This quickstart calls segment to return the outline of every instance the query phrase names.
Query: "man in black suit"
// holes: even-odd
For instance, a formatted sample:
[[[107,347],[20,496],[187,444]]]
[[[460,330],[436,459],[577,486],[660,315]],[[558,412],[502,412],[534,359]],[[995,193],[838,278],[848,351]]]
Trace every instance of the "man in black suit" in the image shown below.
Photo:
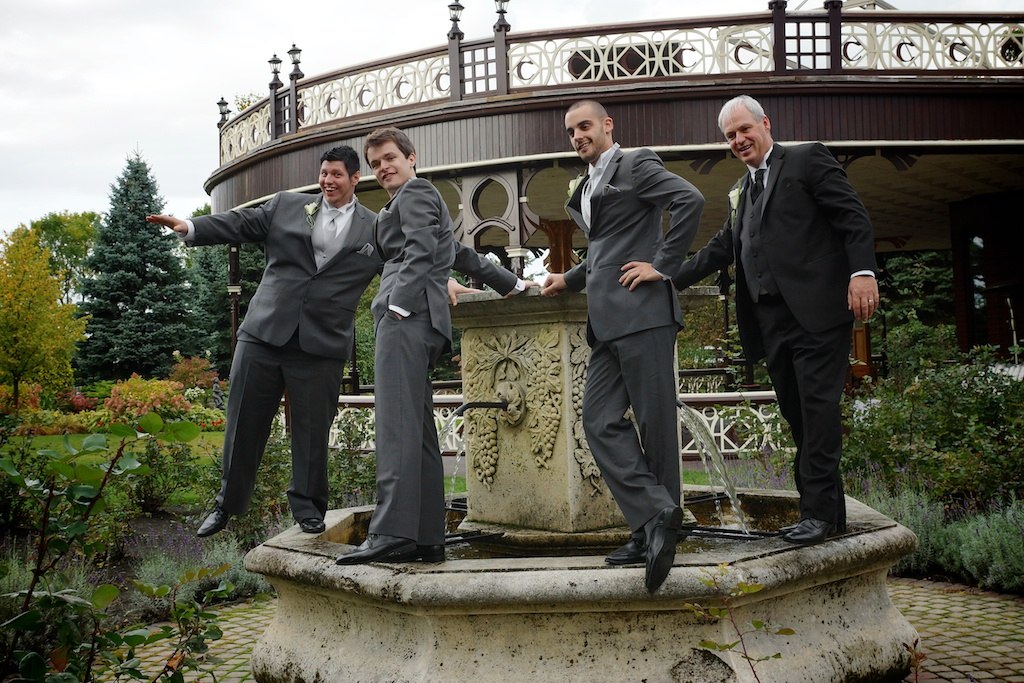
[[[369,133],[363,152],[378,182],[391,198],[376,218],[375,241],[384,262],[379,293],[371,304],[376,326],[375,374],[375,443],[377,463],[377,502],[365,542],[337,559],[339,566],[378,562],[444,561],[445,521],[442,460],[433,415],[433,394],[429,372],[440,356],[451,348],[450,296],[445,290],[451,268],[478,279],[504,294],[525,290],[526,284],[510,271],[495,265],[469,248],[463,249],[454,238],[452,221],[443,199],[431,183],[416,176],[416,151],[409,137],[398,128],[386,127]]]
[[[784,529],[783,539],[798,544],[815,544],[846,528],[846,508],[839,466],[842,446],[840,400],[848,373],[853,320],[868,320],[879,304],[872,227],[867,212],[840,165],[820,142],[782,147],[772,141],[771,122],[758,102],[747,95],[727,101],[719,114],[719,125],[735,155],[747,165],[747,171],[729,193],[730,213],[722,229],[685,264],[673,280],[679,288],[687,287],[735,261],[737,274],[736,293],[737,320],[742,346],[749,361],[765,358],[782,414],[789,424],[797,447],[793,474],[800,497],[800,523]]]
[[[580,158],[589,164],[587,179],[577,184],[565,208],[588,238],[587,258],[564,274],[550,274],[541,293],[552,296],[567,288],[574,291],[588,290],[588,341],[591,347],[582,417],[587,440],[603,476],[633,533],[629,542],[605,558],[609,564],[646,563],[645,585],[651,593],[658,589],[671,569],[682,521],[675,356],[675,340],[682,321],[675,290],[668,278],[679,267],[698,229],[704,198],[694,186],[666,169],[656,154],[646,148],[623,152],[613,140],[613,121],[601,104],[587,99],[571,105],[565,116],[566,133]],[[662,219],[666,210],[670,216],[668,232],[663,234]],[[640,432],[624,414],[632,409]]]

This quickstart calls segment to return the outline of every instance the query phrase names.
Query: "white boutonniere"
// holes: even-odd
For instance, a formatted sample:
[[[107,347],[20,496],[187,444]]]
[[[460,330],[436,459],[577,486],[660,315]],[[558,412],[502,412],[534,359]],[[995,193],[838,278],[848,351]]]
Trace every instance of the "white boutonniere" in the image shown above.
[[[320,203],[318,202],[312,202],[304,205],[304,208],[307,222],[311,230],[314,226],[315,216],[319,209]]]
[[[728,196],[730,207],[730,221],[734,221],[737,213],[742,191],[742,185],[738,184],[729,191]]]
[[[572,197],[580,183],[584,180],[584,174],[580,174],[568,182],[568,187],[567,194],[569,199]]]

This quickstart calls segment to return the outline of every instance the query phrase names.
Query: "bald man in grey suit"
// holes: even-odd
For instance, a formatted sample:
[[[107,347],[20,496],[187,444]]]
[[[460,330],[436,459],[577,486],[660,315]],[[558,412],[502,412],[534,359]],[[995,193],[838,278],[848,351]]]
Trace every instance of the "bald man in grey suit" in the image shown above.
[[[646,148],[624,153],[612,140],[613,122],[602,105],[586,99],[571,106],[565,117],[566,130],[579,157],[590,165],[588,177],[577,185],[565,208],[590,241],[585,260],[564,274],[550,274],[541,293],[552,296],[567,288],[576,292],[586,288],[588,299],[588,339],[591,349],[583,407],[583,423],[588,442],[606,482],[632,531],[631,541],[605,558],[609,564],[646,563],[645,587],[652,593],[663,583],[672,566],[683,514],[680,504],[680,456],[677,427],[677,391],[674,358],[675,340],[682,321],[675,290],[667,278],[675,274],[697,231],[704,202],[702,195],[688,182],[665,169],[659,157]],[[667,210],[670,216],[668,233],[662,234],[662,215]],[[624,415],[631,406],[640,430]]]

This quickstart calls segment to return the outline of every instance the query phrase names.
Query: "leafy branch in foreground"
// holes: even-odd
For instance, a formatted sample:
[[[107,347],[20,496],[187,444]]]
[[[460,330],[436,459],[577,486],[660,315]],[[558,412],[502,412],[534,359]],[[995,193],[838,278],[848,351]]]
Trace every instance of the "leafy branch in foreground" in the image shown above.
[[[161,671],[149,680],[183,681],[182,672],[200,668],[196,654],[206,653],[206,641],[221,637],[215,614],[207,610],[207,602],[231,590],[226,582],[201,597],[178,598],[179,589],[194,578],[218,576],[228,567],[187,572],[175,586],[136,586],[149,595],[173,596],[175,626],[158,629],[139,628],[123,631],[108,627],[104,610],[121,594],[118,586],[102,584],[85,597],[73,589],[58,589],[61,568],[74,558],[90,563],[105,552],[105,542],[90,535],[90,528],[106,508],[105,490],[118,477],[146,474],[146,469],[126,447],[133,441],[156,438],[172,441],[189,441],[198,435],[198,427],[188,422],[165,423],[157,414],[150,413],[140,418],[137,428],[112,424],[110,434],[121,440],[110,458],[106,435],[89,435],[78,450],[65,438],[62,452],[50,448],[39,453],[48,459],[38,479],[23,475],[10,459],[0,459],[0,475],[13,485],[18,495],[33,502],[36,515],[28,586],[0,598],[15,601],[14,615],[0,624],[0,679],[46,683],[68,683],[103,678],[146,680],[135,648],[168,639],[175,639],[175,649]]]
[[[703,584],[712,589],[719,598],[720,606],[704,606],[694,603],[687,603],[686,607],[698,616],[728,622],[738,639],[733,642],[721,643],[711,640],[700,640],[699,647],[716,652],[725,652],[738,651],[739,655],[748,663],[755,680],[761,683],[756,667],[758,663],[772,659],[779,659],[783,656],[779,651],[771,655],[757,657],[751,654],[746,637],[760,631],[776,635],[794,635],[795,631],[790,628],[774,628],[766,621],[754,619],[747,624],[741,624],[737,618],[735,610],[736,600],[764,589],[765,585],[740,581],[731,589],[726,588],[724,580],[728,572],[728,564],[724,563],[717,566],[715,571],[703,569],[704,578],[700,579]]]

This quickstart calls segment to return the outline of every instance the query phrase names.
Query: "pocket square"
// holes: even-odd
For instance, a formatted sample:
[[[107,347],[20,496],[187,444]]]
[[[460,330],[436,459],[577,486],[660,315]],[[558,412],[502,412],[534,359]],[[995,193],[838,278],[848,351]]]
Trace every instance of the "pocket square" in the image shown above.
[[[603,193],[608,194],[620,193],[620,190],[616,187],[610,184],[605,186]]]
[[[360,254],[366,256],[370,256],[374,253],[374,248],[371,244],[367,243],[357,251]]]

